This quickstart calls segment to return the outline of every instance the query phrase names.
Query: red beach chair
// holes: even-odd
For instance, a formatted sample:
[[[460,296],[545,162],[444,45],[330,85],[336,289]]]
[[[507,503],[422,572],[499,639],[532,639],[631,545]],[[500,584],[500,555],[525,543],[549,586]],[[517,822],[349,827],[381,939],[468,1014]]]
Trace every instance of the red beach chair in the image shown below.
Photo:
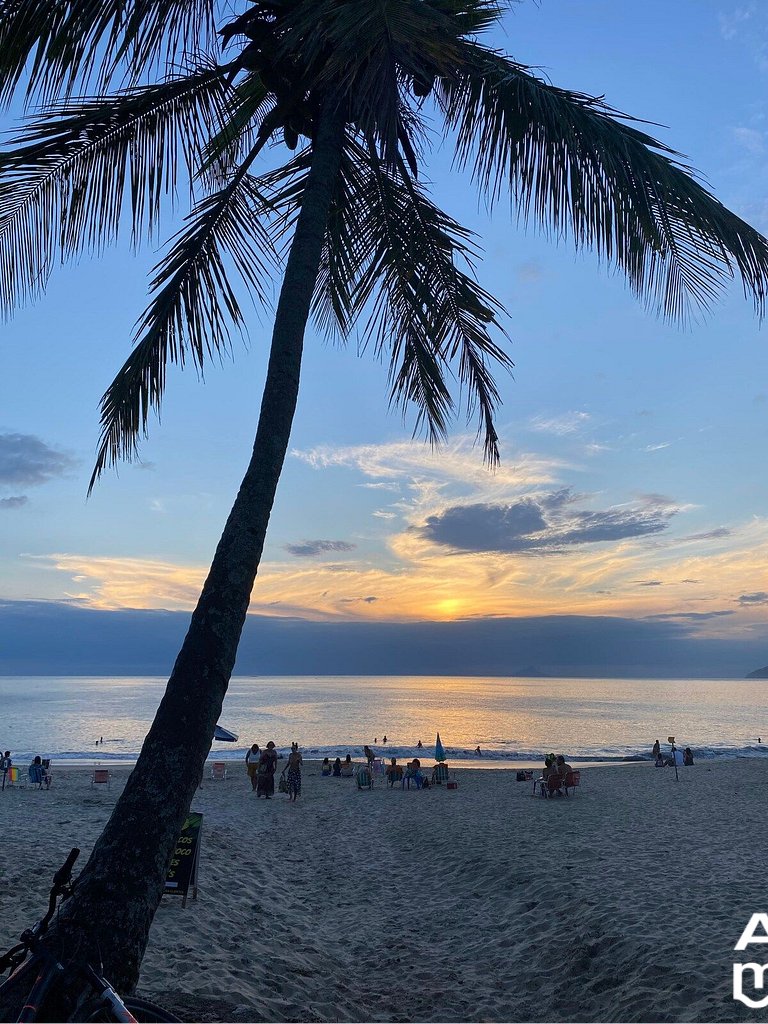
[[[572,770],[566,774],[564,782],[565,795],[568,796],[568,788],[572,789],[575,796],[575,788],[580,786],[580,770]]]

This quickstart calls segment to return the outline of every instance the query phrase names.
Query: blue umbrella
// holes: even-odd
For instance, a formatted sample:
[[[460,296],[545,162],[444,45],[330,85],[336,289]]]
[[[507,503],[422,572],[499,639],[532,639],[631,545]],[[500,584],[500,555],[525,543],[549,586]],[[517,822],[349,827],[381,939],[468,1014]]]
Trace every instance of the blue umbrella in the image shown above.
[[[439,733],[437,735],[435,749],[435,760],[438,762],[444,762],[446,758],[445,750],[441,741]]]
[[[236,742],[238,739],[238,735],[218,724],[215,727],[213,739],[215,740],[227,742]]]

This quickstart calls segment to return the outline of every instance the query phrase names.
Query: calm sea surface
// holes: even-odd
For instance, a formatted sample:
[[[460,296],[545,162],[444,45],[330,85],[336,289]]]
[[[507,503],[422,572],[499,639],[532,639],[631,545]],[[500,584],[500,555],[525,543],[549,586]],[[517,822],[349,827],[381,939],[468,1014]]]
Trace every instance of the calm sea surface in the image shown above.
[[[413,756],[420,738],[428,756],[433,750],[437,730],[452,762],[476,759],[476,763],[540,760],[547,751],[564,752],[570,760],[620,760],[648,755],[654,739],[675,735],[678,746],[690,745],[699,757],[768,756],[768,680],[622,680],[397,676],[391,677],[241,677],[232,680],[219,722],[240,736],[236,744],[213,743],[216,757],[241,759],[248,745],[273,740],[282,752],[296,739],[307,756],[359,754],[365,742],[390,755]],[[11,749],[20,764],[37,753],[60,760],[135,760],[163,692],[165,679],[140,677],[0,677],[0,748]],[[482,761],[472,752],[480,746]]]

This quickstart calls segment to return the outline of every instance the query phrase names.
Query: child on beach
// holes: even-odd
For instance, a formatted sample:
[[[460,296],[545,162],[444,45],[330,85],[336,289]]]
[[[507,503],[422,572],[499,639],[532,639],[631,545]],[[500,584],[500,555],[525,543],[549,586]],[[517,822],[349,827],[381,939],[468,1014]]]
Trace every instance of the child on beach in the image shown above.
[[[258,769],[261,753],[258,744],[254,743],[246,753],[245,757],[246,769],[254,791],[257,789],[257,781]]]

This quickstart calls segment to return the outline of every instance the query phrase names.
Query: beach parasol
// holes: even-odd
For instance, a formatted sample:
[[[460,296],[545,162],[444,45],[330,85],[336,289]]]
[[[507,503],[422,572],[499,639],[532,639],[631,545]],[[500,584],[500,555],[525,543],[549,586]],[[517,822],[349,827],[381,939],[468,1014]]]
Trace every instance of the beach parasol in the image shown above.
[[[442,743],[440,737],[439,732],[437,735],[435,749],[435,760],[438,762],[444,762],[446,759],[445,751]]]
[[[217,724],[215,727],[213,739],[215,740],[229,742],[235,742],[239,739],[238,735]]]

